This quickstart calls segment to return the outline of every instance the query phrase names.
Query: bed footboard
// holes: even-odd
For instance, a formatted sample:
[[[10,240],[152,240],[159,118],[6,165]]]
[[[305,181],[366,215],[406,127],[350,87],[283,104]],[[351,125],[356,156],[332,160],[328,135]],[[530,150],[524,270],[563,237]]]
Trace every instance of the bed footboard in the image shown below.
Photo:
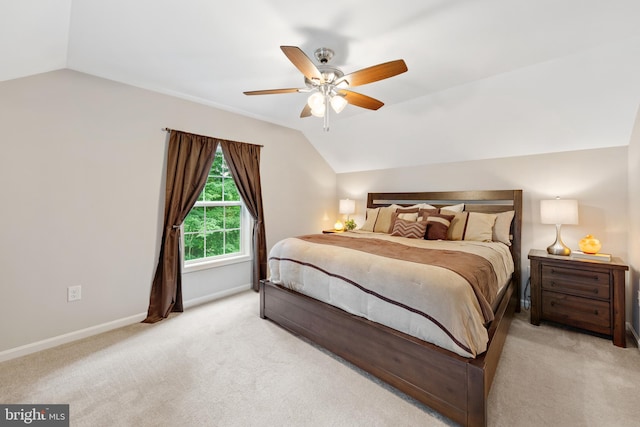
[[[512,316],[516,306],[516,300],[513,281],[505,293],[490,329],[490,341],[488,350],[476,359],[468,359],[403,333],[354,315],[324,303],[263,280],[260,289],[261,300],[260,317],[269,319],[290,331],[308,339],[359,367],[456,422],[466,426],[485,426],[487,421],[486,401]]]

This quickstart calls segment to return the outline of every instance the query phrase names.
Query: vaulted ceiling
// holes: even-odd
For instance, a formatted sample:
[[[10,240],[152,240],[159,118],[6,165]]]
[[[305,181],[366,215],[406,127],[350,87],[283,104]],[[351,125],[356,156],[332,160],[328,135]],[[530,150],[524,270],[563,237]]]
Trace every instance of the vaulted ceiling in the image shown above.
[[[640,0],[402,0],[326,0],[318,3],[293,0],[212,1],[208,0],[34,0],[22,1],[0,0],[0,82],[64,67],[198,102],[300,130],[338,173],[342,172],[627,145],[640,101]],[[301,93],[245,97],[244,90],[305,87],[302,75],[279,49],[281,45],[299,46],[311,59],[316,48],[329,47],[336,52],[331,64],[348,73],[386,61],[403,58],[409,68],[407,73],[353,89],[386,103],[376,112],[349,105],[340,115],[330,115],[330,132],[324,132],[319,117],[298,118],[308,95]]]

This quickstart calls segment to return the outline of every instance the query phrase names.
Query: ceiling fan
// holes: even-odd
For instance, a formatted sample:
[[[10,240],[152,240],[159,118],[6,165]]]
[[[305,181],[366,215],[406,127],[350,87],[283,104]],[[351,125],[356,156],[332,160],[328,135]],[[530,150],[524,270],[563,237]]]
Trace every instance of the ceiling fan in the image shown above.
[[[306,88],[290,88],[250,91],[243,92],[247,95],[259,95],[307,92],[311,93],[300,115],[301,118],[312,116],[324,118],[324,130],[329,131],[329,105],[338,114],[349,104],[372,110],[377,110],[385,104],[374,98],[349,90],[349,88],[366,84],[392,77],[407,71],[407,66],[402,59],[383,63],[359,70],[346,75],[339,69],[328,64],[335,52],[328,48],[318,48],[314,54],[320,65],[316,66],[313,62],[301,49],[295,46],[280,46],[281,49],[287,57],[303,74]]]

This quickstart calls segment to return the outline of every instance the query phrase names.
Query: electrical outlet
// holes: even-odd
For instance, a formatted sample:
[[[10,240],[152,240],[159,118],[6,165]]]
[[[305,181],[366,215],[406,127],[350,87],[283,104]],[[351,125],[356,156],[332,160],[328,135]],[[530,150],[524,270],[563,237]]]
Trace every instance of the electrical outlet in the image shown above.
[[[71,286],[67,288],[67,301],[69,302],[76,301],[81,299],[81,287],[82,286],[79,285],[75,286]]]

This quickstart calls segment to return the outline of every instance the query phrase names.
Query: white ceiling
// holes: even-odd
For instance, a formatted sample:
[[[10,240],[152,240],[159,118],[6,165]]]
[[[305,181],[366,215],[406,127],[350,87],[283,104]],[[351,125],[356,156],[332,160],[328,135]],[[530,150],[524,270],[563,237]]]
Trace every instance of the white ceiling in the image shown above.
[[[67,68],[200,102],[302,131],[337,172],[341,172],[622,145],[628,144],[640,97],[640,0],[325,0],[317,3],[292,0],[217,1],[207,0],[0,0],[0,81],[63,68]],[[349,106],[339,116],[331,115],[331,132],[322,132],[322,118],[298,118],[307,96],[301,93],[245,97],[242,91],[305,86],[301,75],[280,50],[279,45],[298,45],[312,58],[317,47],[328,47],[336,51],[332,64],[347,73],[390,60],[404,58],[409,72],[354,89],[386,103],[378,112]]]

